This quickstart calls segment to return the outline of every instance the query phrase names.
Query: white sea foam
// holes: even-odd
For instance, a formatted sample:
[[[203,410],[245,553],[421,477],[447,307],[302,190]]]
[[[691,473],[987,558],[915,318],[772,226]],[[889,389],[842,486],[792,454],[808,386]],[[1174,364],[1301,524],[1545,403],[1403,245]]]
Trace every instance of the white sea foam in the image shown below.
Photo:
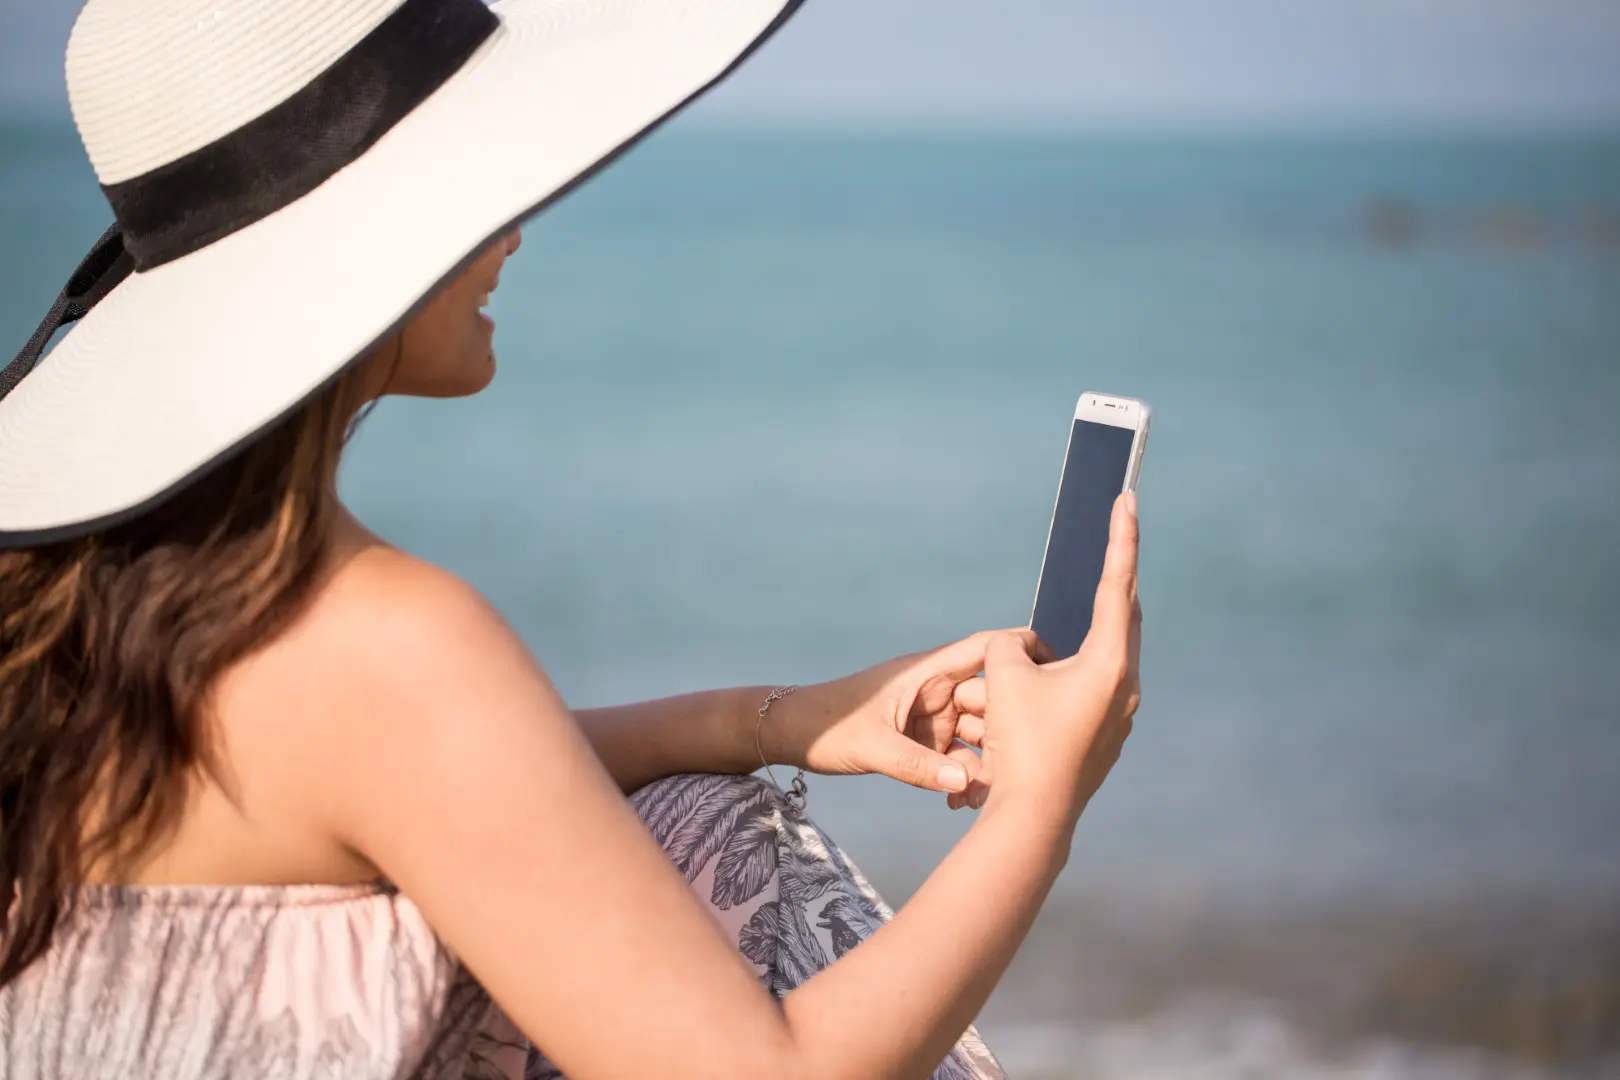
[[[984,1024],[984,1032],[1010,1076],[1022,1080],[1593,1080],[1620,1075],[1620,1060],[1577,1070],[1553,1071],[1464,1049],[1434,1048],[1374,1039],[1332,1048],[1316,1045],[1266,1008],[1253,1006],[1191,1009],[1130,1021],[1081,1026],[1050,1024]]]

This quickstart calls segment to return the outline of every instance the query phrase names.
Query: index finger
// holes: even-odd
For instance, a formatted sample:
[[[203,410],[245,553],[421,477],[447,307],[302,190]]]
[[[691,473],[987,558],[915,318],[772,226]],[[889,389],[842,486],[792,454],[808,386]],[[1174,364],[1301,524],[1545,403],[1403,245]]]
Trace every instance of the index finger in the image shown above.
[[[993,670],[1013,666],[1033,666],[1036,662],[1036,654],[1042,647],[1038,637],[1025,627],[1020,629],[995,632],[990,636],[985,655],[984,670],[987,677],[993,674]]]
[[[1129,640],[1136,602],[1139,529],[1136,513],[1136,498],[1134,492],[1124,492],[1114,502],[1104,565],[1095,598],[1091,634],[1100,636],[1108,643],[1124,647]]]

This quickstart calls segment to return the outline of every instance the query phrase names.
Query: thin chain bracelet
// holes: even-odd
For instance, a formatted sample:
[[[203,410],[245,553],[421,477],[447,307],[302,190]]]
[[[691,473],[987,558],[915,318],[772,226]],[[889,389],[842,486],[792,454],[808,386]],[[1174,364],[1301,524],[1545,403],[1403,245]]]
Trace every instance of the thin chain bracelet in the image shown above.
[[[763,750],[761,737],[763,724],[771,705],[797,690],[799,686],[789,685],[774,689],[769,693],[758,710],[756,724],[756,749],[773,785],[783,792],[785,799],[795,811],[802,814],[806,807],[808,791],[804,770],[799,767],[789,789],[783,789],[777,781]]]

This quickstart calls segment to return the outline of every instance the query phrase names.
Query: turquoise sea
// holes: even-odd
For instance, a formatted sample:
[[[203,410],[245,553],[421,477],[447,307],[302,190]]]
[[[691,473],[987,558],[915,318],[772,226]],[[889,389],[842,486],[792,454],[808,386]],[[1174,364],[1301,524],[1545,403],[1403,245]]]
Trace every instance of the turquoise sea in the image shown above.
[[[676,127],[534,222],[493,303],[501,370],[492,392],[465,403],[388,402],[370,418],[346,468],[345,489],[361,516],[390,538],[472,579],[509,615],[572,702],[583,706],[724,684],[819,680],[974,631],[1027,620],[1074,398],[1085,387],[1145,397],[1156,409],[1143,483],[1146,701],[1124,760],[1086,817],[1059,892],[982,1025],[1020,1077],[1519,1077],[1620,1075],[1620,139],[1186,139],[1048,135],[729,133]],[[70,129],[0,125],[0,336],[19,345],[108,216]],[[902,897],[970,822],[885,780],[815,780],[811,810],[889,892]]]

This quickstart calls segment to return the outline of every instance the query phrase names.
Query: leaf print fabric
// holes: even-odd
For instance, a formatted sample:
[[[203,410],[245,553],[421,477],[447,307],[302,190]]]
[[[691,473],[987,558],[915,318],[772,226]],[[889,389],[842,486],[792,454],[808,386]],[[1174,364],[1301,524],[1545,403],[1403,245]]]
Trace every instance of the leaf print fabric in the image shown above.
[[[632,798],[632,804],[655,839],[662,847],[669,848],[675,829],[686,821],[700,802],[711,801],[708,797],[715,795],[724,787],[729,777],[716,774],[702,774],[682,777],[683,783],[654,783],[639,790]]]
[[[643,821],[756,970],[761,982],[777,997],[784,996],[866,939],[893,914],[853,863],[813,823],[794,812],[776,788],[751,776],[685,775],[661,780],[636,792],[630,800]],[[1003,1071],[974,1028],[968,1028],[931,1080],[1006,1080]],[[524,1080],[566,1080],[536,1048],[530,1054]]]

